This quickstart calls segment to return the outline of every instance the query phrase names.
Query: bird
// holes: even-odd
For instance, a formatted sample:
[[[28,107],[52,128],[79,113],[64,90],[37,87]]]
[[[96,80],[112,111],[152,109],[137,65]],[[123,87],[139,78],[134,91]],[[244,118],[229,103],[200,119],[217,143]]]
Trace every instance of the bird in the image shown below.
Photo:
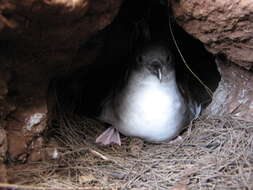
[[[121,145],[120,133],[126,136],[138,137],[148,142],[156,143],[170,141],[179,135],[182,130],[196,118],[198,117],[201,111],[201,107],[194,99],[187,95],[178,83],[176,79],[175,61],[172,53],[166,44],[161,42],[153,42],[144,45],[137,50],[130,62],[129,67],[124,78],[125,81],[123,86],[118,89],[114,90],[105,98],[100,115],[97,117],[104,122],[110,124],[109,128],[96,138],[96,142],[103,145],[116,144]]]

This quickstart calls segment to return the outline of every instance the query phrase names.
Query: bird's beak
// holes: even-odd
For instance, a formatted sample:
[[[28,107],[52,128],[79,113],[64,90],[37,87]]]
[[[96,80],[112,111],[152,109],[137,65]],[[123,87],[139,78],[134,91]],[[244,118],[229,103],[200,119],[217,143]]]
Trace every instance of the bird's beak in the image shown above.
[[[158,60],[153,60],[155,61],[151,61],[153,62],[151,63],[149,68],[151,72],[152,73],[157,77],[160,82],[162,81],[162,72],[163,70],[161,62]]]
[[[162,75],[161,68],[158,68],[158,78],[161,83],[162,80]]]

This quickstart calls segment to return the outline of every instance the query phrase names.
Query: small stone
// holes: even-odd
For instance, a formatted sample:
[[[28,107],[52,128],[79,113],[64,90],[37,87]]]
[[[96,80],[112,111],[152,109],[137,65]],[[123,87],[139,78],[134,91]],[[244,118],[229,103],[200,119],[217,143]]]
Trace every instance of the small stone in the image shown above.
[[[45,149],[46,153],[46,159],[53,160],[51,159],[56,160],[60,158],[60,154],[57,148],[47,148]]]
[[[85,184],[90,183],[98,180],[91,174],[89,175],[84,175],[86,176],[82,175],[84,176],[79,176],[79,183],[81,184]]]

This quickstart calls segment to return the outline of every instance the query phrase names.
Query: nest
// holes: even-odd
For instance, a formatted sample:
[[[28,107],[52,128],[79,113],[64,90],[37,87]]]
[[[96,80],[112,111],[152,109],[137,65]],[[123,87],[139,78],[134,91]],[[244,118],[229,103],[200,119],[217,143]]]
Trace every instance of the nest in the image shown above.
[[[212,117],[207,118],[201,117],[195,121],[180,137],[169,143],[153,144],[147,143],[135,138],[123,137],[121,147],[114,145],[103,147],[94,143],[96,137],[106,128],[98,122],[87,118],[82,118],[75,116],[66,116],[61,120],[59,129],[54,139],[58,143],[53,146],[59,155],[58,159],[47,160],[40,162],[27,164],[20,170],[16,169],[11,175],[16,179],[16,183],[20,186],[12,186],[12,188],[20,187],[22,189],[43,187],[47,189],[126,189],[132,189],[145,190],[149,189],[166,190],[171,189],[175,190],[194,189],[253,189],[253,124],[237,120],[230,117]]]

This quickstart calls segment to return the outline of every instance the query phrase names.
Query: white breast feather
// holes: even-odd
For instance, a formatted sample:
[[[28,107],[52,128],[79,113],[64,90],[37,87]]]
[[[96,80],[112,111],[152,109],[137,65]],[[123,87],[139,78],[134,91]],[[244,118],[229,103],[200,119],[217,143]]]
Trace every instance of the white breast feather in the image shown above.
[[[128,94],[123,101],[120,110],[120,119],[115,123],[115,127],[117,127],[121,133],[131,136],[137,136],[145,138],[151,141],[158,141],[165,140],[174,135],[178,130],[178,126],[181,121],[177,116],[181,105],[180,99],[180,95],[176,89],[172,87],[175,85],[170,85],[166,83],[161,83],[154,77],[149,77],[142,81],[141,81],[130,88]]]

